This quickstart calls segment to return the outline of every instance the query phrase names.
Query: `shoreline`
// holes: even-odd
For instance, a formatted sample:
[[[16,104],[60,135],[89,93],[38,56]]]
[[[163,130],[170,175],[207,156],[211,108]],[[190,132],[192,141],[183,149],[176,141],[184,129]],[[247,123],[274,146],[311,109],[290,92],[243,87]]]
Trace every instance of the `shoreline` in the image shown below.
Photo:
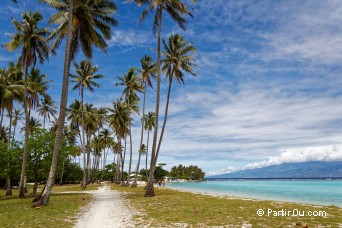
[[[282,202],[274,200],[269,200],[253,199],[246,197],[233,197],[225,195],[220,195],[207,192],[201,192],[188,189],[182,189],[173,187],[168,184],[164,187],[155,186],[155,197],[144,197],[144,188],[125,188],[115,187],[115,189],[129,193],[124,196],[128,201],[129,205],[137,211],[140,212],[138,216],[138,225],[143,226],[147,224],[152,227],[238,227],[274,227],[274,223],[279,227],[295,227],[299,224],[306,224],[310,227],[324,227],[329,224],[331,227],[342,226],[342,208],[334,206],[324,206],[309,204],[304,204],[293,202]],[[324,212],[324,214],[314,217],[305,214],[312,212]],[[287,213],[283,214],[275,215],[271,212]],[[304,215],[295,215],[299,212],[304,213]],[[260,210],[265,214],[257,214]],[[304,225],[299,227],[305,227]]]
[[[342,210],[342,205],[325,205],[317,203],[303,202],[290,201],[285,199],[278,199],[263,197],[265,198],[257,198],[257,195],[254,199],[254,197],[244,195],[244,196],[240,195],[236,195],[228,193],[217,193],[205,191],[197,189],[189,188],[184,188],[180,187],[172,186],[172,183],[170,183],[165,187],[171,190],[174,190],[182,192],[186,192],[195,194],[199,194],[209,196],[220,198],[231,199],[241,200],[248,201],[266,201],[275,202],[281,204],[289,203],[292,204],[298,204],[304,206],[310,206],[319,208],[320,207],[334,207],[341,208]],[[157,186],[159,187],[157,188],[163,188],[161,187]]]

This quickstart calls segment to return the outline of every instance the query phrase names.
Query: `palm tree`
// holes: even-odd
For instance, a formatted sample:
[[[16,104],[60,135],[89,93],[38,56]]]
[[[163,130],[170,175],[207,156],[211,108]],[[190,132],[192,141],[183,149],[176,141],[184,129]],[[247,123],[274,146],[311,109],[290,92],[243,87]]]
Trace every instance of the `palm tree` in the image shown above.
[[[146,161],[145,165],[146,173],[146,177],[148,177],[148,167],[147,169],[148,159],[149,144],[149,140],[150,130],[151,132],[154,127],[155,121],[155,113],[150,111],[145,117],[144,116],[145,122],[144,129],[148,131],[147,139],[146,150]]]
[[[82,106],[80,101],[76,99],[69,105],[69,107],[67,110],[68,116],[67,118],[69,122],[70,120],[70,129],[74,130],[80,140],[81,144],[82,145],[83,145],[83,139],[81,135],[80,128],[82,121]],[[83,146],[81,146],[81,153],[83,153],[83,168],[84,166],[83,173],[83,181],[86,182],[86,170],[85,168],[87,163],[86,162],[86,157],[85,150],[82,148]],[[83,182],[82,185],[83,187]]]
[[[94,45],[102,50],[105,50],[107,46],[105,40],[111,39],[111,31],[110,26],[115,26],[119,23],[111,16],[116,12],[116,6],[112,1],[106,0],[89,1],[85,0],[69,0],[69,5],[66,0],[41,0],[60,11],[51,17],[50,22],[57,24],[59,24],[58,29],[52,34],[51,38],[56,37],[56,41],[53,48],[57,48],[65,36],[67,36],[65,56],[63,78],[62,92],[60,105],[58,129],[57,130],[56,139],[50,171],[47,184],[42,195],[35,205],[35,206],[46,205],[50,196],[52,187],[54,183],[57,167],[59,150],[61,142],[64,124],[67,105],[68,91],[68,79],[70,71],[70,62],[73,58],[79,49],[79,43],[85,55],[90,58],[92,55],[92,48]]]
[[[71,78],[72,78],[71,82],[75,82],[77,84],[71,89],[74,90],[79,89],[79,94],[81,97],[81,109],[82,111],[81,116],[82,136],[81,145],[83,153],[85,153],[85,146],[84,141],[85,143],[84,121],[84,116],[83,112],[84,108],[84,88],[89,89],[90,92],[93,92],[95,87],[99,88],[100,86],[96,81],[95,83],[94,79],[99,79],[103,77],[103,75],[97,74],[95,73],[99,70],[97,66],[93,66],[91,62],[86,60],[82,60],[80,64],[74,63],[75,69],[76,67],[76,73],[78,74],[70,74]],[[83,188],[85,188],[87,183],[83,182],[82,184]]]
[[[31,134],[36,131],[40,129],[41,129],[42,125],[38,119],[36,118],[32,117],[30,118],[29,127],[29,134]],[[24,131],[25,129],[25,127],[24,127],[20,130]]]
[[[128,114],[130,119],[131,110],[135,111],[134,110],[134,105],[135,101],[139,100],[138,96],[137,96],[136,92],[142,92],[143,88],[141,84],[141,77],[136,75],[135,70],[135,68],[130,68],[127,74],[126,75],[125,73],[123,77],[116,77],[118,78],[120,82],[115,84],[117,85],[115,86],[123,86],[124,88],[121,98],[124,94],[129,110]],[[129,128],[130,146],[130,158],[128,176],[129,177],[130,176],[131,171],[132,157],[132,141],[131,128],[131,124],[129,124]],[[129,184],[129,178],[128,178],[127,180],[127,184]]]
[[[117,142],[114,141],[112,147],[113,152],[114,156],[114,161],[113,163],[116,164],[116,168],[115,177],[113,175],[113,178],[118,185],[120,182],[119,175],[120,165],[120,161],[119,156],[123,155],[122,154],[122,147],[121,143]],[[115,163],[115,155],[117,155],[117,162]],[[113,172],[114,174],[114,169]]]
[[[12,131],[12,127],[13,121],[12,122],[14,102],[15,100],[20,101],[23,95],[23,87],[21,84],[22,75],[19,69],[15,66],[13,62],[9,62],[9,68],[0,70],[0,103],[1,117],[0,126],[2,126],[2,122],[5,108],[7,110],[9,118],[9,123],[7,145],[7,152],[9,152],[11,148]],[[6,185],[7,187],[6,196],[12,196],[11,184],[10,179],[9,172],[6,178]],[[12,161],[8,160],[7,165],[9,168]]]
[[[102,107],[100,108],[94,108],[95,112],[94,114],[95,120],[96,136],[93,136],[97,138],[97,142],[95,145],[98,147],[93,149],[98,151],[97,164],[96,170],[98,170],[100,165],[100,158],[102,157],[102,164],[105,156],[105,154],[102,156],[102,152],[104,153],[107,146],[106,147],[106,142],[103,141],[100,135],[100,131],[103,127],[103,126],[106,122],[107,109]]]
[[[24,100],[25,122],[25,137],[23,157],[21,174],[20,178],[19,195],[21,198],[24,197],[24,179],[26,171],[26,167],[28,150],[28,140],[29,118],[29,108],[28,100],[26,96],[28,92],[28,70],[30,66],[34,66],[36,64],[37,58],[41,64],[47,59],[50,52],[50,48],[46,39],[49,34],[49,28],[40,29],[37,24],[44,19],[38,11],[34,12],[30,11],[29,13],[22,13],[22,23],[12,18],[12,22],[16,28],[17,33],[12,36],[12,40],[4,45],[8,51],[13,51],[19,49],[21,46],[21,54],[18,61],[20,65],[21,64],[24,75]]]
[[[62,140],[65,117],[67,105],[68,89],[69,78],[71,55],[72,31],[72,27],[73,21],[70,19],[73,18],[73,0],[69,0],[69,7],[67,15],[68,19],[68,24],[66,33],[67,37],[64,62],[63,78],[62,87],[62,91],[60,103],[60,107],[59,116],[57,120],[57,125],[56,132],[57,130],[55,141],[50,170],[47,182],[42,192],[38,197],[33,200],[36,201],[35,206],[45,206],[49,199],[51,192],[52,187],[55,181],[59,152],[59,150]],[[53,4],[57,4],[56,1],[50,2]],[[67,3],[65,3],[66,9],[67,7]],[[47,0],[43,2],[49,2]]]
[[[29,118],[32,109],[36,110],[40,105],[40,100],[51,100],[51,97],[45,92],[49,89],[48,84],[53,81],[51,80],[47,81],[46,78],[46,74],[41,74],[39,69],[37,68],[32,67],[29,74],[28,79],[28,84],[27,95],[29,114]]]
[[[96,135],[94,135],[94,136],[90,143],[90,146],[93,152],[93,162],[92,169],[94,172],[99,170],[101,154],[101,152],[104,148],[104,144],[103,141],[101,141],[100,137]]]
[[[13,62],[10,62],[8,68],[4,69],[0,69],[0,114],[1,112],[0,126],[2,126],[5,109],[7,109],[10,119],[11,115],[14,101],[17,100],[17,101],[21,101],[23,96],[23,86],[21,82],[22,78],[22,74],[20,70],[17,66],[15,66]]]
[[[83,184],[82,188],[85,189],[87,185],[91,182],[91,138],[97,130],[95,109],[92,104],[87,104],[87,102],[84,106],[84,110],[82,110],[82,113],[84,113],[84,126],[86,138],[85,144],[86,148],[87,156],[87,160],[86,167],[84,167],[87,171],[86,181],[84,183],[86,184]]]
[[[118,26],[118,21],[111,16],[116,12],[117,8],[114,2],[110,0],[99,0],[95,1],[85,0],[73,0],[73,8],[72,33],[71,54],[70,58],[73,60],[80,47],[87,58],[92,58],[92,46],[95,46],[105,52],[107,46],[106,40],[111,39],[111,31],[110,26]],[[55,42],[53,46],[54,49],[58,47],[63,39],[67,35],[68,29],[68,23],[69,21],[67,15],[69,7],[66,0],[42,0],[54,8],[59,12],[52,16],[49,21],[53,24],[57,24],[58,28],[51,34],[51,38],[55,38]]]
[[[46,117],[50,122],[51,120],[51,115],[55,120],[56,118],[57,112],[57,108],[56,104],[52,99],[48,99],[46,96],[44,99],[41,99],[41,104],[38,108],[37,110],[39,114],[39,115],[43,116],[43,126],[44,130],[45,128]]]
[[[106,128],[101,131],[99,135],[100,139],[103,143],[104,147],[102,165],[102,175],[101,180],[103,177],[103,176],[106,164],[106,161],[108,150],[106,154],[106,148],[111,148],[114,142],[114,138],[111,136],[113,132],[110,129]]]
[[[74,130],[78,135],[78,136],[81,140],[80,132],[79,128],[81,124],[81,118],[82,114],[81,103],[79,100],[75,99],[69,106],[68,110],[67,108],[67,113],[68,115],[67,120],[70,121],[70,128]]]
[[[129,131],[128,125],[130,124],[131,120],[129,116],[129,109],[126,103],[123,102],[119,100],[114,102],[113,103],[113,108],[109,108],[108,111],[109,112],[108,119],[109,125],[113,130],[117,138],[118,144],[119,146],[120,144],[120,151],[119,153],[121,165],[121,174],[123,173],[124,167],[124,157],[122,151],[122,145],[121,140],[125,138],[127,135]],[[118,147],[116,149],[118,152]]]
[[[153,34],[158,33],[157,40],[158,43],[157,48],[158,57],[157,58],[157,68],[158,72],[157,77],[156,100],[155,112],[156,116],[155,121],[155,125],[153,137],[153,141],[151,159],[151,165],[150,167],[151,171],[148,179],[148,183],[145,194],[146,197],[151,197],[155,196],[153,184],[154,178],[154,174],[155,165],[157,161],[155,160],[157,144],[158,128],[159,107],[160,103],[160,94],[161,72],[160,68],[161,64],[161,46],[161,36],[163,12],[166,11],[170,15],[173,20],[177,22],[180,27],[185,31],[185,25],[186,21],[183,15],[188,15],[192,17],[192,15],[188,8],[189,7],[180,0],[129,0],[130,2],[134,1],[137,5],[147,5],[147,7],[142,13],[139,19],[138,23],[141,23],[148,15],[150,11],[155,11],[153,23]],[[195,3],[195,0],[191,1]]]
[[[143,141],[144,122],[145,112],[145,105],[146,97],[147,85],[149,85],[153,89],[152,85],[151,78],[155,78],[156,69],[151,57],[146,55],[140,60],[141,62],[141,69],[139,70],[141,75],[142,82],[144,91],[143,106],[143,111],[141,121],[141,133],[140,144],[139,148],[141,148]],[[131,187],[136,187],[137,185],[137,177],[139,170],[141,155],[140,151],[137,164],[135,172],[135,176],[134,181]]]
[[[13,139],[15,139],[16,125],[17,127],[18,121],[20,121],[22,118],[23,114],[24,114],[22,110],[18,108],[14,108],[13,112],[12,116],[13,115],[12,123],[13,127]]]
[[[155,161],[157,161],[165,129],[167,119],[169,103],[170,96],[172,83],[174,77],[179,83],[184,84],[184,73],[188,73],[194,76],[196,76],[192,67],[196,66],[194,56],[193,58],[192,53],[196,51],[195,47],[190,44],[187,44],[186,40],[183,37],[176,34],[177,35],[171,35],[167,43],[163,40],[164,51],[162,53],[164,57],[162,61],[163,65],[161,70],[165,73],[169,80],[167,99],[165,109],[164,119],[159,140],[157,150],[156,157]]]

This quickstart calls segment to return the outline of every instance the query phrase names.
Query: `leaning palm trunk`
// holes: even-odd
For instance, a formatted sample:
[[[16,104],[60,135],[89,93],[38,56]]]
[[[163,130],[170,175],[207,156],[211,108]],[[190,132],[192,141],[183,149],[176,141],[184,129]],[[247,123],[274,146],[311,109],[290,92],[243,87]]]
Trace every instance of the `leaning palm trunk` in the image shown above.
[[[22,162],[22,166],[20,178],[19,191],[19,197],[24,199],[25,195],[24,196],[25,191],[24,184],[26,172],[26,167],[28,151],[29,128],[29,121],[28,102],[27,97],[28,77],[28,70],[26,64],[27,60],[25,58],[23,62],[24,80],[24,102],[25,120],[25,135],[24,148]]]
[[[55,182],[55,178],[57,169],[58,157],[62,138],[66,112],[67,104],[68,93],[69,75],[71,58],[71,54],[72,30],[72,24],[73,0],[69,0],[68,25],[68,31],[65,56],[63,78],[63,83],[61,99],[59,116],[57,124],[57,128],[56,137],[53,154],[51,166],[48,179],[43,191],[42,195],[36,203],[35,206],[45,206],[49,200],[50,194],[51,194],[51,190]]]
[[[167,99],[165,110],[164,119],[163,123],[159,140],[157,150],[155,161],[154,167],[155,165],[156,167],[156,163],[158,158],[161,145],[161,144],[163,137],[165,129],[167,119],[169,103],[171,89],[172,83],[172,78],[173,80],[172,74],[171,74],[169,82],[168,90]]]
[[[141,122],[141,137],[140,142],[139,153],[137,165],[136,167],[134,181],[131,187],[137,187],[137,177],[139,170],[140,163],[142,151],[140,151],[140,150],[142,146],[143,139],[144,133],[143,135],[144,129],[144,120],[145,110],[146,92],[146,80],[145,82],[144,89],[144,93],[143,110]]]
[[[158,70],[157,80],[156,97],[155,118],[155,124],[153,138],[150,169],[147,186],[146,187],[145,197],[151,197],[155,196],[154,188],[153,184],[154,180],[154,173],[156,161],[155,159],[157,142],[158,130],[159,104],[160,106],[160,95],[161,73],[161,60],[160,56],[161,50],[160,46],[161,42],[161,31],[162,23],[161,25],[162,18],[162,14],[163,8],[160,6],[158,18],[159,19],[158,30],[158,48],[157,46],[158,56],[157,64]]]

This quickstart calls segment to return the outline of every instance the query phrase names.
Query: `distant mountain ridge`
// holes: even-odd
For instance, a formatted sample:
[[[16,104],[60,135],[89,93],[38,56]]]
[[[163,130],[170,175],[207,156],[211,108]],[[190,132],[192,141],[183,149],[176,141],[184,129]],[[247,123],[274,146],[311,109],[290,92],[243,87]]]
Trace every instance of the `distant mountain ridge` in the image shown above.
[[[290,163],[286,163],[278,165],[273,165],[261,168],[237,171],[235,172],[218,175],[205,177],[208,179],[213,178],[342,178],[342,161],[335,162],[313,161],[312,162]]]

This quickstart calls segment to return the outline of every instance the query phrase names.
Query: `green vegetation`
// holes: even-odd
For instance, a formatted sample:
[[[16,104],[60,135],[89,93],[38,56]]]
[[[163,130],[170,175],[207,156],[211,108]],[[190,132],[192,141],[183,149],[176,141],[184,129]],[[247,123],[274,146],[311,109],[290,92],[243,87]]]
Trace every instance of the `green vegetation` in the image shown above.
[[[244,224],[252,224],[253,227],[294,227],[301,222],[306,224],[310,227],[317,227],[320,225],[331,227],[339,227],[338,224],[342,224],[342,208],[305,205],[300,204],[280,202],[260,200],[248,200],[236,198],[218,197],[179,191],[165,188],[155,188],[157,196],[153,198],[147,198],[143,197],[145,191],[142,187],[130,189],[113,186],[113,189],[130,193],[125,195],[129,202],[136,210],[140,212],[136,219],[141,222],[141,225],[148,224],[153,227],[161,227],[176,226],[176,224],[188,225],[197,227],[216,226],[236,226],[240,227]],[[256,210],[261,209],[267,210],[268,208],[274,210],[286,209],[288,211],[295,209],[306,212],[313,211],[327,211],[328,217],[269,217],[265,216],[259,217]]]
[[[55,130],[48,131],[40,128],[31,132],[28,142],[28,147],[29,151],[28,158],[27,170],[26,174],[28,182],[35,182],[37,183],[45,181],[47,178],[51,162],[52,152],[54,145]],[[1,164],[9,163],[9,166],[0,166],[0,183],[5,181],[4,180],[7,175],[10,176],[14,185],[16,185],[19,181],[21,160],[19,159],[22,154],[23,149],[21,144],[16,141],[12,141],[12,148],[7,151],[6,148],[6,144],[0,140],[0,160]],[[72,161],[75,145],[68,143],[67,139],[65,138],[62,143],[62,151],[60,155],[60,159],[58,165],[56,183],[74,183],[82,178],[82,172],[80,166]]]
[[[176,178],[180,179],[195,180],[204,180],[204,177],[205,173],[197,166],[190,165],[189,167],[184,166],[180,164],[179,166],[173,166],[170,172],[170,176]]]
[[[48,207],[35,208],[31,208],[32,202],[31,202],[33,198],[28,198],[22,199],[18,198],[18,189],[13,189],[13,197],[5,197],[5,191],[0,189],[0,213],[1,227],[51,227],[55,228],[62,227],[72,227],[77,219],[77,214],[82,206],[85,206],[87,202],[91,199],[91,195],[82,193],[62,194],[52,194],[52,201],[48,203]],[[63,186],[54,186],[54,192],[69,191],[78,191],[81,189],[79,185],[67,185]],[[96,189],[99,185],[91,185],[90,189]],[[32,185],[29,185],[28,191],[32,192]],[[42,189],[43,185],[38,187]]]
[[[81,181],[84,190],[88,184],[98,180],[110,180],[127,185],[131,185],[129,175],[133,172],[138,173],[142,154],[146,156],[144,174],[148,175],[146,170],[150,169],[149,186],[146,191],[147,196],[153,196],[153,178],[162,179],[166,173],[157,163],[166,124],[172,83],[173,80],[183,83],[185,74],[195,75],[193,68],[195,60],[192,53],[197,50],[180,35],[171,35],[168,43],[164,41],[161,48],[161,30],[162,20],[167,15],[185,31],[185,16],[192,16],[190,7],[184,1],[147,1],[133,0],[129,2],[147,6],[139,20],[139,24],[153,11],[155,19],[153,23],[154,33],[158,29],[158,46],[157,62],[151,56],[145,55],[141,60],[141,70],[131,66],[125,75],[117,78],[116,85],[122,86],[122,95],[113,103],[112,108],[95,108],[94,104],[84,103],[84,90],[92,91],[101,85],[95,81],[105,76],[98,73],[100,68],[92,61],[94,47],[106,52],[108,45],[107,41],[112,38],[112,27],[118,26],[118,22],[114,17],[118,9],[114,1],[108,0],[89,1],[87,0],[71,1],[53,0],[39,0],[47,6],[57,11],[47,20],[51,27],[42,28],[43,14],[37,11],[22,12],[20,21],[12,17],[13,29],[11,37],[4,46],[8,52],[20,52],[17,62],[10,62],[7,68],[0,69],[0,154],[1,158],[0,177],[0,187],[5,187],[7,197],[12,195],[11,187],[19,185],[19,196],[25,198],[26,182],[35,182],[33,196],[40,182],[46,182],[46,187],[36,205],[46,205],[55,182],[70,183]],[[55,100],[47,93],[53,80],[36,66],[37,61],[42,65],[53,54],[59,53],[57,50],[66,38],[62,86],[58,113]],[[141,124],[140,143],[138,153],[138,163],[134,171],[132,165],[134,152],[131,131],[133,113],[141,116]],[[159,106],[161,93],[161,82],[162,72],[169,80],[169,84],[163,124],[158,137]],[[155,112],[150,111],[145,113],[145,106],[147,86],[153,88],[153,78],[157,78],[156,89]],[[71,90],[79,90],[80,99],[68,105],[69,82],[74,84]],[[25,137],[22,142],[16,142],[16,129],[19,119],[24,122],[23,132]],[[114,152],[114,162],[107,167],[106,163],[108,152]],[[149,134],[154,129],[153,144],[149,151]],[[71,61],[74,61],[75,73],[70,73]],[[79,50],[87,60],[77,59]],[[145,130],[148,134],[146,146],[143,143]],[[144,93],[143,104],[140,103],[139,93]],[[123,167],[128,157],[128,167]],[[43,122],[36,118],[35,114],[40,116]],[[150,167],[146,164],[150,155]],[[83,154],[83,165],[79,163]],[[83,169],[82,179],[80,175],[82,165]],[[143,110],[142,114],[138,111],[141,106]],[[131,186],[136,186],[136,178]],[[52,123],[46,125],[47,120]]]
[[[156,166],[154,172],[154,176],[155,180],[164,180],[166,176],[170,175],[169,174],[169,172],[162,167],[166,165],[165,163],[161,163]],[[145,181],[147,180],[146,171],[145,169],[141,169],[139,173],[141,176],[141,180]],[[147,170],[147,174],[149,171],[150,170]]]

